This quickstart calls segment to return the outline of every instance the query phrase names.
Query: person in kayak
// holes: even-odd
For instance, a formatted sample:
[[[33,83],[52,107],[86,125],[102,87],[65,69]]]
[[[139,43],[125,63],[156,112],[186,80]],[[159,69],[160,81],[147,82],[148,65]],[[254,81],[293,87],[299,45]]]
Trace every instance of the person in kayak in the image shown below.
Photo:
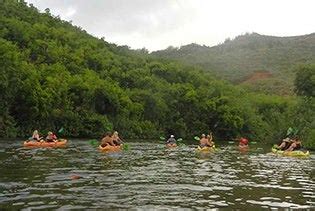
[[[101,146],[104,147],[109,145],[110,146],[115,146],[115,144],[113,140],[111,132],[107,132],[107,133],[103,135],[103,137],[101,141]]]
[[[38,141],[38,142],[44,138],[42,136],[41,138],[38,132],[38,130],[34,130],[33,134],[31,138],[31,140]]]
[[[50,131],[49,133],[48,131],[48,134],[45,140],[47,141],[45,142],[57,142],[57,138],[55,134]]]
[[[241,139],[240,137],[239,146],[240,147],[248,147],[248,139],[242,137]]]
[[[113,142],[115,146],[119,146],[123,143],[119,136],[119,135],[117,131],[114,131],[114,132],[112,136]]]
[[[208,136],[207,134],[207,137],[210,147],[214,146],[213,137],[211,132]]]
[[[176,144],[176,140],[174,136],[175,135],[171,135],[169,139],[166,141],[166,145],[172,145]]]
[[[201,137],[199,146],[202,148],[205,147],[211,147],[214,145],[210,143],[208,137],[207,139],[205,134],[202,134]],[[212,139],[211,137],[211,141],[212,143]]]
[[[281,144],[280,144],[276,147],[281,150],[287,150],[290,146],[292,142],[292,140],[288,137],[286,137],[286,138],[282,140]]]
[[[286,151],[290,151],[297,150],[301,149],[301,142],[298,137],[294,137],[292,140],[292,141],[290,145]]]

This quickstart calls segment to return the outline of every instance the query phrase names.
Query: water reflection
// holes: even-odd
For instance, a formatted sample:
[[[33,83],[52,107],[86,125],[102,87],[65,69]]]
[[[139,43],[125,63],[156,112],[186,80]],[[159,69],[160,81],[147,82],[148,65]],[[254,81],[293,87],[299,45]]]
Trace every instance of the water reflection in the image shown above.
[[[73,140],[68,148],[60,149],[29,149],[21,148],[21,142],[13,142],[9,144],[0,143],[0,208],[27,209],[76,209],[135,208],[140,209],[187,208],[191,209],[220,208],[242,209],[267,208],[289,208],[310,209],[315,207],[315,183],[314,179],[315,165],[315,159],[313,155],[307,159],[300,159],[276,156],[268,154],[269,149],[264,149],[257,146],[250,148],[247,152],[239,151],[238,146],[219,146],[220,150],[208,153],[197,153],[193,146],[185,146],[172,149],[167,149],[162,145],[141,142],[132,142],[130,150],[116,153],[101,153],[96,149],[83,140]]]

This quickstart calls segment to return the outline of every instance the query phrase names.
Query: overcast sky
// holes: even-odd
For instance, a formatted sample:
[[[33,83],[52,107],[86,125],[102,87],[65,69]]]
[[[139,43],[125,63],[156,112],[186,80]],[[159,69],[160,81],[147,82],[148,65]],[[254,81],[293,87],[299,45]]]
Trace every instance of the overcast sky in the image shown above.
[[[191,43],[206,44],[204,45],[212,46],[222,42],[228,37],[232,38],[238,35],[248,32],[255,32],[262,34],[280,36],[290,36],[306,34],[315,32],[315,0],[26,0],[42,11],[46,8],[50,8],[52,14],[58,15],[65,20],[72,20],[73,24],[80,26],[92,35],[99,37],[105,37],[105,40],[114,43],[121,45],[127,45],[133,48],[140,48],[144,47],[152,51],[153,50],[163,49],[169,46],[179,46]]]

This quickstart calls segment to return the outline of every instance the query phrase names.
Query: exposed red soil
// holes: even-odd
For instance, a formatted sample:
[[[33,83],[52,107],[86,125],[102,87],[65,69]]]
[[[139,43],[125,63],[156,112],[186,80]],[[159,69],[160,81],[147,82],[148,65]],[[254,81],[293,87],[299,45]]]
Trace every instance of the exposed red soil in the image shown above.
[[[272,73],[271,73],[268,71],[257,71],[244,78],[245,79],[241,82],[244,83],[255,83],[256,81],[265,79],[270,78],[272,77]]]

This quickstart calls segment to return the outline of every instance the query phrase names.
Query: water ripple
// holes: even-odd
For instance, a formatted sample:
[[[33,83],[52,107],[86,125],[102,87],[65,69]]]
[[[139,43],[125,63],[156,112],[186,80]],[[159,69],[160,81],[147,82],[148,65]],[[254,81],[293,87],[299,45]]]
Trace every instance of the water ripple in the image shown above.
[[[117,209],[135,209],[139,210],[156,209],[204,209],[221,208],[242,209],[277,209],[281,208],[296,209],[312,209],[315,205],[315,182],[314,178],[315,170],[315,156],[306,159],[300,159],[269,155],[269,149],[258,147],[242,153],[235,146],[219,146],[220,150],[214,153],[197,153],[194,146],[179,147],[175,149],[165,149],[164,145],[142,142],[130,142],[131,150],[117,153],[101,153],[85,141],[81,140],[73,140],[67,148],[59,149],[27,149],[20,147],[21,142],[14,142],[10,144],[0,143],[0,208],[29,210],[34,209],[104,209],[108,208]]]

